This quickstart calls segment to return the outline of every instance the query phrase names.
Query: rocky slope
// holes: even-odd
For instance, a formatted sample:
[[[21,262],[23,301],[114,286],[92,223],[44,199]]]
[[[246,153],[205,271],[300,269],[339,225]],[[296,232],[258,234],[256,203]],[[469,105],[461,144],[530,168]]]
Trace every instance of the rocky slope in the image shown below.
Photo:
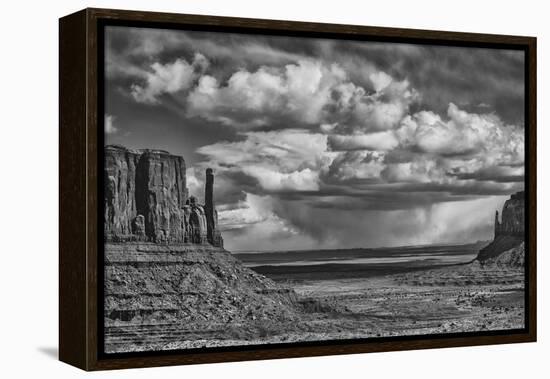
[[[163,320],[191,321],[198,320],[226,321],[240,319],[271,318],[288,318],[294,316],[295,295],[292,290],[283,288],[271,280],[245,267],[227,251],[208,245],[184,245],[176,246],[133,243],[135,244],[107,244],[106,249],[105,272],[105,315],[108,322],[125,321],[153,322]]]
[[[136,344],[141,340],[156,349],[162,348],[162,339],[173,340],[173,336],[159,335],[159,329],[166,333],[167,325],[181,333],[200,332],[202,336],[210,331],[223,338],[223,330],[228,325],[234,326],[243,323],[249,325],[248,332],[257,334],[250,325],[267,322],[290,322],[298,320],[302,307],[298,302],[294,291],[277,284],[271,280],[245,267],[226,250],[206,244],[202,245],[191,244],[167,245],[135,243],[107,243],[105,249],[105,284],[104,288],[105,308],[105,346],[107,351],[136,350]],[[192,341],[194,337],[184,334],[181,339]]]
[[[493,266],[505,268],[515,268],[520,269],[524,267],[525,263],[525,244],[523,241],[520,245],[503,252],[497,256],[483,261],[483,266]]]
[[[483,262],[490,259],[495,259],[501,254],[522,244],[523,242],[523,238],[512,236],[501,235],[497,237],[488,245],[482,249],[480,251],[477,258],[480,262]]]

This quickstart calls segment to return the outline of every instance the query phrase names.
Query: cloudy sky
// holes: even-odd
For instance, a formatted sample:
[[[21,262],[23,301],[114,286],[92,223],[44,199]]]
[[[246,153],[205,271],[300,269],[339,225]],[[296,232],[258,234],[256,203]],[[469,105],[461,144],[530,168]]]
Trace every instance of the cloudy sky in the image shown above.
[[[524,56],[522,51],[401,44],[120,27],[106,28],[105,142],[135,148],[160,148],[185,157],[190,193],[202,198],[205,167],[213,167],[216,174],[215,196],[226,246],[230,251],[391,246],[414,244],[469,242],[492,238],[494,213],[510,194],[524,188]]]

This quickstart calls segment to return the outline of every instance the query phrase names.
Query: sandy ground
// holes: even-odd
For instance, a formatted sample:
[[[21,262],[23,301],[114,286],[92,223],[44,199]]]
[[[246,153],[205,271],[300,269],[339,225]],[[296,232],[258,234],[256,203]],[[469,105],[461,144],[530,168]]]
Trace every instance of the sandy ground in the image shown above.
[[[363,327],[367,325],[374,329],[362,328],[367,335],[386,336],[421,334],[431,334],[524,328],[524,272],[516,269],[504,270],[497,268],[482,268],[476,264],[466,265],[362,280],[358,279],[334,282],[329,281],[304,283],[295,288],[300,295],[323,299],[330,299],[360,319],[359,324]]]
[[[377,277],[331,280],[306,280],[287,282],[299,295],[304,310],[297,321],[281,323],[267,319],[236,323],[218,323],[214,321],[191,324],[166,324],[123,326],[106,329],[107,340],[113,342],[107,349],[112,352],[121,351],[159,350],[281,343],[304,341],[329,340],[481,331],[519,329],[524,327],[524,273],[522,269],[485,268],[475,263],[421,271]]]

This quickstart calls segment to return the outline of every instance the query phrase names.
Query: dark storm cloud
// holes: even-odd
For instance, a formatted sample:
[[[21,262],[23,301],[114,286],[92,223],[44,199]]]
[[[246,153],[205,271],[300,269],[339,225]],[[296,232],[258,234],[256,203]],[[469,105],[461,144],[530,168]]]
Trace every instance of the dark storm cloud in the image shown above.
[[[234,171],[222,171],[216,178],[216,201],[221,204],[235,204],[239,201],[244,200],[246,193],[261,193],[261,188],[258,182],[255,178],[236,170]]]
[[[312,237],[324,246],[331,247],[340,247],[344,242],[346,247],[356,247],[365,246],[368,240],[369,246],[394,246],[406,244],[416,244],[429,242],[442,242],[473,241],[485,238],[491,232],[493,225],[491,224],[493,215],[485,216],[486,208],[495,208],[501,204],[500,200],[490,199],[479,199],[463,203],[458,208],[453,205],[458,203],[444,203],[407,209],[391,210],[373,210],[367,211],[351,207],[333,208],[325,208],[311,207],[306,203],[300,202],[283,202],[275,207],[275,213],[281,218],[285,218],[290,226],[290,229]]]
[[[216,77],[223,81],[240,68],[253,72],[263,65],[276,65],[280,67],[303,58],[316,57],[341,64],[354,82],[368,89],[372,87],[368,79],[368,72],[375,69],[382,70],[399,80],[408,79],[422,94],[422,102],[416,106],[442,113],[451,101],[470,111],[494,111],[508,123],[521,123],[523,119],[524,79],[524,54],[520,51],[515,51],[491,49],[399,44],[395,43],[366,43],[355,41],[301,39],[292,37],[277,37],[205,32],[184,32],[148,29],[136,29],[111,27],[108,33],[108,72],[130,75],[138,68],[143,70],[155,62],[171,62],[178,58],[192,59],[195,52],[207,55]]]
[[[454,174],[458,179],[465,180],[487,181],[491,181],[501,183],[511,183],[515,182],[522,183],[525,181],[525,177],[522,173],[521,175],[510,173],[516,170],[511,170],[507,167],[490,167],[492,168],[484,169],[470,173]]]
[[[388,210],[411,209],[439,203],[470,201],[489,196],[503,196],[523,189],[523,184],[514,180],[515,183],[506,182],[504,187],[501,182],[495,181],[480,182],[468,181],[450,184],[422,183],[376,184],[363,180],[350,180],[340,185],[327,186],[318,191],[305,191],[301,192],[289,191],[266,192],[282,201],[303,202],[315,208],[336,209]]]
[[[309,56],[317,50],[315,43],[305,40],[297,40],[291,37],[281,37],[273,38],[242,34],[217,33],[213,32],[186,32],[140,28],[110,27],[107,36],[107,48],[109,53],[107,59],[110,64],[108,72],[121,75],[128,74],[128,66],[143,68],[156,62],[170,62],[180,58],[191,60],[196,52],[207,56],[216,75],[222,79],[226,79],[241,67],[253,71],[262,65],[271,64],[282,65],[295,62],[301,57]],[[125,67],[118,67],[121,62]]]
[[[505,196],[523,188],[524,170],[523,108],[524,62],[523,52],[504,50],[217,33],[112,27],[106,33],[106,142],[141,148],[160,148],[185,157],[188,164],[188,185],[192,193],[201,197],[205,167],[213,167],[216,172],[216,200],[220,214],[220,221],[230,248],[246,248],[259,239],[264,248],[345,247],[476,240],[490,233],[493,210],[501,205]]]
[[[353,61],[367,58],[376,67],[399,79],[407,78],[422,95],[422,101],[417,105],[418,109],[430,109],[442,114],[451,101],[470,111],[494,111],[508,123],[521,125],[523,121],[524,87],[524,51],[501,50],[480,48],[465,48],[440,46],[375,43],[364,44],[353,42],[331,42],[330,55],[339,56],[346,60],[351,57]]]

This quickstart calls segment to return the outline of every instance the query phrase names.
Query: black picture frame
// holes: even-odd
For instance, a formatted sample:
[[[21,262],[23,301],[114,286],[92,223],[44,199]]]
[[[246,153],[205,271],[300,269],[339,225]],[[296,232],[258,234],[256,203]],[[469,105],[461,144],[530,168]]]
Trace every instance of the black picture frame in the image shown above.
[[[312,23],[103,9],[86,9],[59,19],[60,61],[59,66],[60,160],[59,300],[59,357],[62,361],[86,370],[96,370],[297,357],[480,345],[526,342],[536,342],[536,88],[536,37],[527,37]],[[526,328],[519,330],[434,335],[373,338],[363,340],[325,341],[287,344],[150,352],[106,354],[102,351],[103,341],[103,229],[101,215],[103,183],[103,84],[104,80],[103,53],[103,32],[106,25],[153,27],[157,28],[214,31],[315,37],[373,41],[522,50],[525,54],[525,105],[526,247]]]

